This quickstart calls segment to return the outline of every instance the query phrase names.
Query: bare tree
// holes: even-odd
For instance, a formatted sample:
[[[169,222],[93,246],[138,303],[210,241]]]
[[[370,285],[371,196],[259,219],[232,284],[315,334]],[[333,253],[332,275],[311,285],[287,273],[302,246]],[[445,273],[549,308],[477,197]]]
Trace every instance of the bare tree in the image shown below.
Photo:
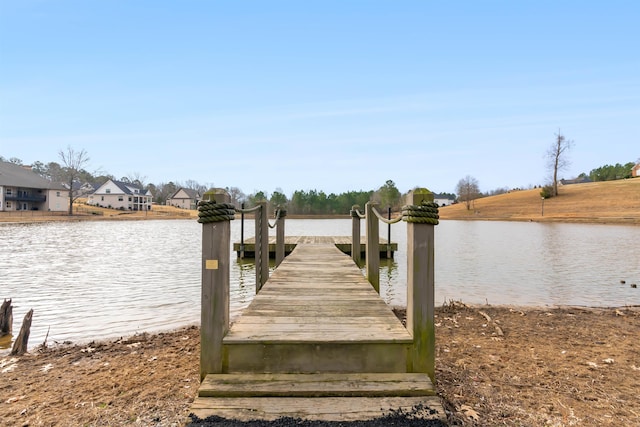
[[[552,145],[549,148],[546,155],[548,162],[548,167],[552,174],[552,196],[558,196],[558,172],[567,168],[570,163],[566,156],[567,153],[574,144],[573,140],[567,140],[563,134],[559,130],[556,135],[556,139]]]
[[[181,184],[182,187],[196,191],[197,193],[201,195],[205,192],[210,188],[214,188],[214,184],[201,184],[195,180],[189,179],[182,185]]]
[[[130,184],[133,184],[139,186],[143,190],[146,186],[146,181],[147,177],[142,175],[140,172],[132,172],[134,173],[130,173],[127,177],[129,181]]]
[[[468,175],[459,181],[456,187],[456,192],[458,195],[460,201],[464,201],[466,205],[467,210],[470,210],[472,201],[479,197],[480,193],[478,180]]]
[[[226,189],[229,193],[231,197],[231,203],[235,205],[238,208],[240,208],[242,203],[246,201],[247,197],[242,191],[240,188],[236,187],[231,187]]]
[[[63,168],[62,176],[66,185],[68,185],[69,203],[68,215],[73,215],[73,203],[82,193],[79,191],[74,191],[74,182],[78,181],[79,176],[80,177],[85,166],[89,161],[88,153],[83,149],[77,151],[70,146],[69,146],[64,150],[60,150],[58,154],[62,162]]]

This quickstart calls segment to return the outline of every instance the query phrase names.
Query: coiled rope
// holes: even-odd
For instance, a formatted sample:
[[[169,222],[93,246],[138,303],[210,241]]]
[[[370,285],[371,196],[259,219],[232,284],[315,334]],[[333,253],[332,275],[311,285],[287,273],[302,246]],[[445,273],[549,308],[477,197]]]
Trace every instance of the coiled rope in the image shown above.
[[[355,218],[359,218],[362,219],[366,218],[366,215],[360,212],[359,209],[360,208],[358,205],[354,205],[351,210],[350,213],[351,217]]]
[[[384,223],[389,224],[394,224],[399,222],[403,219],[402,217],[398,217],[394,219],[388,219],[383,216],[377,209],[373,208],[372,211],[379,220]]]
[[[275,228],[279,219],[286,217],[287,213],[287,211],[286,210],[281,208],[277,208],[275,214],[275,220],[273,224],[273,226],[269,221],[268,224],[269,228],[273,229],[274,228]]]
[[[198,204],[198,222],[203,224],[216,222],[229,221],[235,219],[235,209],[234,205],[227,203],[217,203],[214,201],[200,201]]]
[[[439,223],[438,204],[434,202],[424,202],[420,205],[407,205],[402,207],[402,219],[409,223],[419,223],[436,225]]]

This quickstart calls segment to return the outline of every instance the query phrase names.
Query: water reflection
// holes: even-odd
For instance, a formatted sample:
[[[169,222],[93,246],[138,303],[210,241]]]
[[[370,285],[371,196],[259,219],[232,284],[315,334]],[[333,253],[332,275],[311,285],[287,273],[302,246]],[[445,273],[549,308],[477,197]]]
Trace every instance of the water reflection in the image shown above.
[[[0,350],[3,349],[9,349],[12,345],[12,341],[13,335],[7,335],[0,337]]]
[[[391,258],[389,259],[380,259],[380,295],[386,302],[391,303],[400,299],[398,291],[401,286],[398,286],[399,280],[399,268],[396,259]],[[404,295],[406,295],[406,291],[405,289]]]
[[[3,273],[0,283],[0,298],[14,298],[14,331],[19,330],[24,314],[31,308],[35,309],[30,341],[31,346],[40,345],[51,326],[49,341],[81,341],[122,336],[144,331],[156,331],[200,322],[201,242],[201,224],[190,221],[61,222],[20,225],[0,225],[0,263]],[[640,227],[591,225],[445,221],[436,227],[436,303],[453,299],[476,303],[537,305],[566,304],[612,306],[640,304],[640,291],[619,282],[640,283],[640,259],[637,255]],[[381,297],[390,305],[404,305],[406,300],[406,225],[399,222],[392,227],[392,239],[399,247],[394,258],[380,262]],[[231,318],[237,316],[251,301],[255,293],[255,273],[253,260],[239,260],[230,248],[231,282]],[[287,235],[351,235],[351,220],[288,220],[286,226]],[[232,221],[231,242],[240,241],[240,221]],[[253,221],[246,221],[245,236],[253,236]]]

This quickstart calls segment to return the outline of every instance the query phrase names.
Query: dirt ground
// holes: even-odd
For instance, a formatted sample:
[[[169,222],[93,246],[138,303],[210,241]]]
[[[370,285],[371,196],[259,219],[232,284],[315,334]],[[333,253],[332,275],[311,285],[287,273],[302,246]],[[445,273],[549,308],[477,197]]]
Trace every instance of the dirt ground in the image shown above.
[[[601,309],[568,307],[543,309],[489,306],[468,306],[456,301],[436,309],[436,370],[437,388],[447,410],[450,426],[563,426],[640,425],[640,307]],[[151,335],[144,334],[103,342],[94,342],[83,345],[50,345],[18,358],[0,357],[0,421],[7,426],[106,425],[181,426],[188,421],[189,408],[198,389],[199,329],[193,325],[176,331]]]

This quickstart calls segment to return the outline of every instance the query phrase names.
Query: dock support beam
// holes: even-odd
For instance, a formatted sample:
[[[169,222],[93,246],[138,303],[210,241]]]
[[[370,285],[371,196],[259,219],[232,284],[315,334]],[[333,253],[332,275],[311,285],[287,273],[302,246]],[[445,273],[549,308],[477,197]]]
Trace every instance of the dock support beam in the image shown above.
[[[427,373],[431,379],[435,384],[435,338],[434,315],[434,224],[416,223],[407,221],[407,329],[413,336],[412,372]],[[433,193],[423,188],[418,188],[408,194],[406,202],[407,206],[418,205],[433,201]]]
[[[380,293],[379,271],[380,265],[379,240],[379,226],[378,219],[373,210],[379,204],[372,202],[368,202],[366,205],[366,256],[366,272],[368,280],[376,291],[376,292]]]
[[[267,282],[269,275],[269,229],[267,207],[267,201],[261,201],[257,203],[261,208],[255,213],[255,253],[256,281],[256,294],[259,292],[263,285]]]
[[[230,243],[230,220],[222,220],[215,222],[203,223],[202,242],[202,278],[201,301],[201,343],[200,376],[201,382],[208,373],[222,373],[222,341],[229,328]],[[224,189],[217,189],[213,199],[218,203],[230,203],[230,196]]]
[[[360,243],[361,227],[361,223],[359,213],[358,211],[360,207],[357,205],[353,205],[350,213],[352,218],[352,233],[351,250],[351,254],[352,258],[356,265],[360,265],[361,259],[361,247]]]

